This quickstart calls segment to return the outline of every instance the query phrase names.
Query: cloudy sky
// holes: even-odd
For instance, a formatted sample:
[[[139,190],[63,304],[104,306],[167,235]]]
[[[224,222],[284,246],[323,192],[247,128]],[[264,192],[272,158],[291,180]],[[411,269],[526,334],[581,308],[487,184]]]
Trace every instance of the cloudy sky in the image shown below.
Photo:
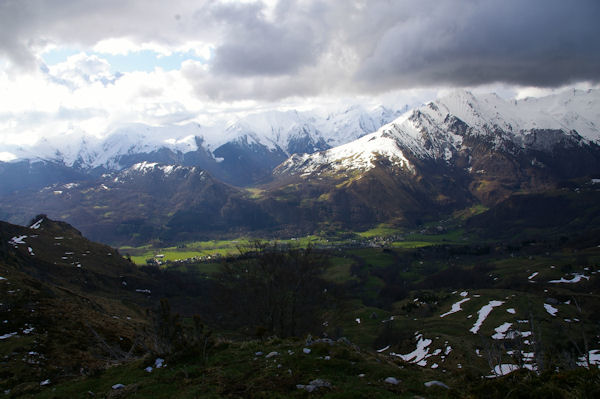
[[[78,132],[101,136],[122,124],[140,122],[158,126],[196,121],[209,124],[212,117],[271,108],[309,107],[347,102],[401,102],[429,101],[444,90],[465,87],[477,90],[498,91],[507,96],[536,95],[567,87],[597,87],[600,80],[600,1],[594,0],[231,0],[193,1],[173,0],[0,0],[0,145],[29,144],[44,136]]]

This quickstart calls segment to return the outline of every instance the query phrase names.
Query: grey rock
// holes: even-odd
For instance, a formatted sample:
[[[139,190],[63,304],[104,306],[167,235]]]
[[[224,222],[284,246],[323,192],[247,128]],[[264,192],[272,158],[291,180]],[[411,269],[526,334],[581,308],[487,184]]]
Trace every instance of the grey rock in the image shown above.
[[[440,381],[434,380],[433,381],[429,381],[424,383],[425,386],[429,388],[429,387],[438,386],[446,389],[450,389],[446,384]]]
[[[398,385],[400,381],[394,377],[388,377],[383,381],[389,384],[396,385]]]
[[[324,387],[329,388],[332,386],[331,383],[325,380],[320,379],[316,379],[312,381],[311,380],[310,384],[318,388]]]

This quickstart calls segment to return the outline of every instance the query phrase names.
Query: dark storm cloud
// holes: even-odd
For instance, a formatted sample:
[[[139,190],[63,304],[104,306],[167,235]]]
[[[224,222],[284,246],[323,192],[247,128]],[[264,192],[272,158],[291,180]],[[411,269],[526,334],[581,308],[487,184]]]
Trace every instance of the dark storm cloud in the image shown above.
[[[328,33],[327,24],[318,13],[319,7],[312,4],[304,5],[300,2],[286,0],[278,3],[271,15],[266,15],[265,7],[260,3],[239,3],[217,4],[208,10],[210,17],[222,27],[222,40],[215,50],[212,66],[213,72],[241,76],[276,76],[296,73],[302,67],[313,64],[317,64],[320,56],[326,49]]]
[[[438,85],[457,86],[503,83],[552,87],[579,81],[600,82],[600,0],[280,0],[272,9],[263,2],[156,0],[0,0],[0,53],[19,66],[35,66],[36,53],[45,43],[92,46],[101,40],[111,38],[125,38],[139,43],[152,42],[175,47],[183,43],[194,41],[213,44],[212,58],[204,65],[189,66],[182,71],[198,95],[222,101],[241,99],[276,99],[291,96],[364,93]]]
[[[408,87],[415,85],[475,85],[498,82],[526,85],[545,86],[556,86],[583,80],[598,81],[600,77],[600,32],[600,1],[531,0],[527,1],[506,0],[502,1],[483,1],[421,2],[413,12],[413,17],[397,23],[391,23],[374,44],[370,54],[366,54],[356,76],[365,86],[382,88],[391,86]]]

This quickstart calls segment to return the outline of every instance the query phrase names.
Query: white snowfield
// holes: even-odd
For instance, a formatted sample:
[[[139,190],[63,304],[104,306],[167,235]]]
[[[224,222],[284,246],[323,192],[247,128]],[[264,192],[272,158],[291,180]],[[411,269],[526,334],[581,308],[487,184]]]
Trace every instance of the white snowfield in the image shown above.
[[[473,333],[473,334],[477,334],[483,323],[495,306],[496,307],[500,306],[505,303],[502,301],[492,300],[488,304],[483,306],[478,312],[478,319],[474,325],[469,331]]]

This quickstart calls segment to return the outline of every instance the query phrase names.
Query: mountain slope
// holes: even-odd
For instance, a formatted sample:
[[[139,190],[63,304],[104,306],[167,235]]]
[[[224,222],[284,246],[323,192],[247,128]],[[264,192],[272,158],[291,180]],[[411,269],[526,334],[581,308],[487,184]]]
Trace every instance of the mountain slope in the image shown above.
[[[269,217],[261,212],[254,204],[245,198],[245,192],[221,182],[199,168],[142,162],[120,172],[111,174],[105,174],[93,181],[55,185],[36,192],[30,192],[26,195],[17,194],[4,198],[2,208],[5,213],[11,215],[10,221],[21,222],[28,219],[33,209],[47,214],[51,217],[63,219],[77,226],[87,237],[104,242],[143,244],[151,239],[177,240],[190,235],[205,235],[215,232],[228,231],[232,226],[237,229],[259,229],[269,224]]]
[[[286,161],[274,167],[287,153],[279,146],[291,137],[306,137],[308,141],[298,141],[317,149],[328,144],[324,135],[317,141],[312,140],[320,131],[295,123],[302,120],[297,112],[282,113],[230,126],[230,136],[221,138],[226,142],[211,153],[208,145],[196,138],[197,150],[185,153],[164,149],[151,154],[167,163],[144,161],[145,154],[128,154],[127,162],[140,161],[121,171],[92,175],[82,180],[60,175],[62,182],[39,189],[0,196],[0,214],[11,222],[22,223],[34,214],[43,212],[74,224],[91,238],[115,244],[146,243],[154,239],[172,242],[231,234],[253,233],[286,236],[336,229],[355,230],[368,228],[381,223],[412,226],[444,218],[454,211],[480,204],[491,207],[517,193],[534,193],[556,189],[569,179],[597,177],[600,173],[600,151],[597,114],[600,98],[599,91],[574,91],[543,98],[509,102],[494,95],[474,95],[468,92],[457,92],[404,114],[374,132],[349,143],[311,154],[293,154]],[[260,137],[249,133],[251,126],[264,130],[271,126],[271,142],[267,145],[259,141]],[[223,183],[222,179],[239,182],[264,181],[262,185],[245,190]],[[180,165],[211,164],[226,165],[216,176],[197,166]],[[308,135],[294,136],[291,132],[297,128]],[[292,124],[277,130],[284,120]]]
[[[398,166],[405,176],[425,176],[427,172],[421,165],[428,165],[466,183],[470,192],[479,200],[487,204],[493,204],[517,190],[535,190],[555,186],[558,181],[600,172],[600,125],[600,118],[593,104],[600,105],[600,91],[581,92],[575,91],[536,100],[530,99],[509,103],[494,95],[476,96],[468,92],[457,92],[405,114],[377,131],[354,142],[316,154],[293,155],[274,171],[279,177],[296,176],[306,179],[345,175],[356,181],[356,176],[368,172],[379,165],[377,160],[385,159],[389,165]]]
[[[150,343],[150,337],[147,332],[149,325],[145,309],[152,304],[149,295],[135,290],[154,288],[156,283],[111,248],[87,240],[75,229],[65,223],[53,221],[42,215],[32,221],[31,228],[0,222],[0,308],[3,314],[0,326],[0,350],[3,360],[0,366],[2,390],[11,390],[11,395],[35,392],[47,380],[54,382],[66,376],[83,375],[100,368],[139,356]]]

